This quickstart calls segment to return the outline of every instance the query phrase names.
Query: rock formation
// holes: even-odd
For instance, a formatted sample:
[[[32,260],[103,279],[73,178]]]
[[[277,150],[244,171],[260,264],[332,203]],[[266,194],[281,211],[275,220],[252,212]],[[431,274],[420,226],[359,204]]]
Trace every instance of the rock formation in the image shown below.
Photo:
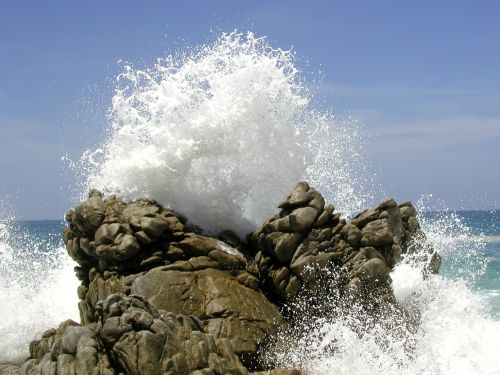
[[[367,313],[402,312],[402,325],[411,320],[395,300],[390,287],[389,271],[400,259],[402,254],[413,253],[428,258],[428,272],[438,272],[440,259],[425,242],[416,217],[416,209],[409,203],[398,204],[392,199],[382,202],[378,207],[364,211],[348,221],[330,205],[326,205],[323,196],[305,182],[300,182],[279,206],[281,211],[269,219],[243,242],[228,230],[215,236],[204,233],[180,215],[150,200],[142,199],[128,203],[114,196],[104,198],[100,192],[93,190],[86,201],[67,213],[63,239],[69,255],[79,264],[74,270],[81,283],[78,290],[81,323],[66,321],[57,328],[46,331],[41,338],[30,345],[30,358],[22,364],[0,364],[0,374],[249,374],[300,374],[297,370],[275,369],[259,357],[259,348],[294,322],[285,310],[303,296],[334,292],[340,301],[354,301],[367,307]]]
[[[340,213],[334,213],[334,205],[326,205],[321,194],[309,186],[307,182],[300,182],[280,205],[281,211],[269,219],[249,237],[249,242],[256,253],[255,258],[259,279],[265,283],[266,289],[274,294],[279,301],[290,301],[305,290],[316,292],[323,287],[318,281],[326,269],[332,269],[337,276],[332,282],[342,295],[352,297],[362,302],[369,302],[377,288],[384,294],[391,296],[389,272],[400,259],[402,254],[411,253],[418,253],[429,257],[428,272],[438,272],[441,260],[431,247],[424,249],[425,237],[416,218],[417,213],[410,201],[399,205],[393,199],[389,199],[381,203],[378,207],[361,212],[349,222],[342,218]]]

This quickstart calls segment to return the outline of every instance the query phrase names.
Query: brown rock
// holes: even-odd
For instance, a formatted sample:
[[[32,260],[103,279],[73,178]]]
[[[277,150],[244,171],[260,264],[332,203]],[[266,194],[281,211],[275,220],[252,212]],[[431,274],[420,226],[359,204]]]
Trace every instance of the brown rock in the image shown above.
[[[237,353],[254,352],[259,344],[270,332],[284,323],[276,306],[270,303],[262,293],[243,285],[234,277],[223,271],[210,268],[191,272],[165,271],[158,269],[154,269],[135,279],[131,289],[132,293],[142,295],[156,308],[182,314],[193,315],[207,321],[207,332],[213,334],[216,338],[227,337],[233,344]]]
[[[391,227],[387,219],[380,219],[367,223],[366,225],[361,231],[363,236],[361,240],[361,246],[371,246],[375,247],[387,245],[392,245],[393,241],[393,235]]]

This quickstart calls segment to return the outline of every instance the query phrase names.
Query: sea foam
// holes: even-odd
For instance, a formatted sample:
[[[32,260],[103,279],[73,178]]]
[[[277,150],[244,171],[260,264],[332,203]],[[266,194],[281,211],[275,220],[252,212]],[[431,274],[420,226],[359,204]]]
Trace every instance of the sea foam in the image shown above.
[[[73,268],[75,264],[69,257],[63,247],[50,245],[46,238],[40,238],[28,232],[19,230],[11,220],[0,222],[0,361],[14,361],[27,358],[29,354],[28,350],[29,342],[40,337],[44,330],[58,326],[60,322],[69,319],[79,321],[78,300],[76,289],[79,283],[74,274]]]
[[[337,120],[329,111],[317,111],[312,107],[310,90],[300,77],[293,52],[272,48],[264,38],[235,32],[222,35],[213,43],[159,60],[153,67],[140,70],[127,65],[117,79],[117,88],[112,103],[108,136],[99,148],[87,151],[80,162],[81,169],[87,169],[86,188],[97,188],[109,194],[113,193],[130,200],[141,197],[150,197],[178,211],[200,226],[213,232],[230,228],[242,236],[252,230],[274,211],[277,204],[300,179],[307,179],[328,198],[333,198],[338,207],[349,213],[362,208],[365,195],[358,193],[368,180],[364,175],[359,124],[347,118]]]
[[[388,318],[367,316],[362,307],[355,306],[349,309],[338,309],[335,298],[326,301],[321,313],[307,319],[295,329],[294,337],[289,338],[284,348],[277,347],[273,357],[282,365],[301,368],[305,373],[317,375],[338,374],[465,374],[498,374],[500,370],[497,353],[500,342],[500,322],[494,314],[483,293],[475,291],[472,287],[478,274],[484,270],[483,243],[470,241],[471,230],[458,215],[451,213],[442,213],[431,219],[420,216],[423,229],[427,234],[427,241],[440,251],[451,272],[448,276],[427,274],[423,271],[426,262],[420,257],[406,257],[391,271],[392,285],[395,296],[418,323],[416,331],[407,331],[396,317]]]
[[[283,364],[301,367],[307,374],[371,374],[497,374],[500,368],[497,357],[500,329],[500,322],[489,315],[483,299],[462,283],[454,282],[436,274],[424,279],[420,268],[403,262],[391,274],[395,294],[406,307],[418,315],[419,325],[417,332],[400,335],[402,331],[392,332],[387,330],[387,323],[368,318],[359,312],[350,312],[332,319],[328,315],[316,320],[316,325],[304,331],[302,336],[293,344],[289,344],[288,351],[279,354]],[[408,350],[409,344],[413,349]]]

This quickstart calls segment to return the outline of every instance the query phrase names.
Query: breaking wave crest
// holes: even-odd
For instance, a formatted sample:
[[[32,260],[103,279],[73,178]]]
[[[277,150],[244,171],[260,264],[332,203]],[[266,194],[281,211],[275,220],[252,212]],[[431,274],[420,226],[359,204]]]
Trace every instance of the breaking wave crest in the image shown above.
[[[94,187],[130,200],[146,196],[169,206],[209,231],[232,229],[242,236],[252,230],[274,211],[277,204],[298,180],[306,178],[348,214],[361,209],[366,202],[360,187],[367,185],[358,124],[348,118],[338,119],[328,112],[315,110],[311,104],[310,90],[301,78],[292,52],[272,48],[264,38],[235,32],[221,35],[214,43],[161,59],[152,68],[140,70],[127,65],[119,76],[111,110],[109,136],[100,148],[86,152],[79,164],[87,176],[84,190]]]

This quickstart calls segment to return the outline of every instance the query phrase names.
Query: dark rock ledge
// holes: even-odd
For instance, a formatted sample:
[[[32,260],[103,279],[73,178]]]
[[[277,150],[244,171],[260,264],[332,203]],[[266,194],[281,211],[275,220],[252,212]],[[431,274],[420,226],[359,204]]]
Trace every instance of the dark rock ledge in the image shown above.
[[[323,196],[305,182],[299,182],[288,197],[279,206],[280,212],[270,218],[242,243],[230,230],[211,237],[188,223],[184,217],[150,200],[143,199],[127,203],[114,196],[104,198],[100,192],[92,190],[88,199],[65,215],[68,223],[63,235],[68,253],[78,264],[74,271],[82,284],[78,287],[80,323],[65,321],[56,329],[50,329],[30,345],[30,357],[22,364],[0,364],[0,375],[19,374],[112,375],[117,374],[257,374],[292,375],[301,373],[293,369],[273,369],[273,364],[260,357],[262,347],[293,324],[293,306],[305,296],[321,296],[334,293],[338,303],[359,304],[370,314],[401,314],[401,326],[411,326],[417,324],[396,301],[390,287],[389,272],[405,253],[413,253],[428,259],[427,272],[438,272],[441,260],[425,242],[425,237],[416,218],[416,210],[409,202],[398,205],[392,198],[376,207],[362,212],[348,222],[330,205],[326,205]]]

